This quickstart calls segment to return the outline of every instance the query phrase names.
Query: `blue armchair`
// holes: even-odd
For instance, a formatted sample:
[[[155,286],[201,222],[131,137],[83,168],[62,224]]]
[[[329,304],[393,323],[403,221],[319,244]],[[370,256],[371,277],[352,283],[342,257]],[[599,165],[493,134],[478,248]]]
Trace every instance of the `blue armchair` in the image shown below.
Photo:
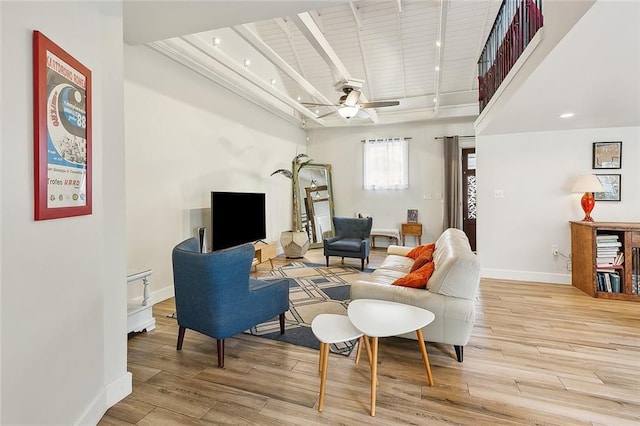
[[[179,327],[177,346],[177,350],[181,350],[186,329],[190,329],[216,339],[217,343],[218,367],[224,367],[224,339],[278,316],[280,320],[280,333],[284,334],[284,320],[289,301],[289,285],[287,280],[267,281],[249,278],[255,248],[251,243],[210,253],[200,253],[198,241],[193,237],[180,243],[173,249],[172,256],[177,319]]]
[[[326,258],[326,265],[329,266],[329,256],[340,256],[344,260],[345,257],[356,258],[361,258],[361,269],[364,270],[364,261],[369,262],[370,240],[370,236],[372,225],[372,218],[363,218],[333,217],[333,223],[334,237],[324,238],[324,254]]]

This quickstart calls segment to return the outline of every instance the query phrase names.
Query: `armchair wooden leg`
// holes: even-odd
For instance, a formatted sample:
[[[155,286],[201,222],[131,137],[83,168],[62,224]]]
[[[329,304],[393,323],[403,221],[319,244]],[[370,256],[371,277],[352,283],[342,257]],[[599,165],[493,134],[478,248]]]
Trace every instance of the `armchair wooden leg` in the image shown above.
[[[223,368],[224,366],[224,339],[216,339],[217,345],[218,366],[219,368]]]
[[[361,269],[363,272],[364,268],[364,263],[365,259],[363,257],[361,260]]]
[[[329,256],[326,256],[326,265],[328,268],[329,264]]]
[[[179,329],[177,343],[177,350],[181,350],[182,348],[184,337],[186,329],[185,327],[180,326]]]
[[[283,335],[285,332],[285,314],[284,312],[279,315],[280,330],[280,334]]]

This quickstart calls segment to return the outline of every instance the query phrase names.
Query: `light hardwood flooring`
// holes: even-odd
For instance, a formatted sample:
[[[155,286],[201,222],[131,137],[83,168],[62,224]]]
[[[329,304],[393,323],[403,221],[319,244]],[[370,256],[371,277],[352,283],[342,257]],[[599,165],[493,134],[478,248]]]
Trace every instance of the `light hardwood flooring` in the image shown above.
[[[570,286],[482,280],[477,301],[478,314],[470,342],[465,348],[463,363],[458,363],[452,346],[427,343],[435,387],[428,387],[419,350],[415,341],[398,338],[380,339],[378,398],[375,418],[369,415],[369,371],[367,362],[354,363],[355,351],[349,358],[331,354],[329,361],[326,395],[323,413],[317,411],[319,383],[318,351],[248,335],[240,334],[226,341],[225,369],[217,368],[215,340],[187,330],[182,352],[176,351],[177,326],[175,320],[167,317],[174,309],[173,298],[153,307],[158,327],[151,332],[139,334],[128,340],[128,369],[133,375],[133,393],[107,411],[99,425],[199,425],[212,424],[279,425],[339,424],[422,425],[450,424],[640,425],[640,302],[593,299]],[[385,255],[385,249],[375,249],[371,256],[371,268],[379,265]],[[325,263],[321,250],[309,250],[306,259],[312,262]],[[269,262],[258,267],[257,276],[268,274]],[[346,264],[358,267],[360,261],[346,259]],[[280,266],[290,261],[279,257],[274,262]]]

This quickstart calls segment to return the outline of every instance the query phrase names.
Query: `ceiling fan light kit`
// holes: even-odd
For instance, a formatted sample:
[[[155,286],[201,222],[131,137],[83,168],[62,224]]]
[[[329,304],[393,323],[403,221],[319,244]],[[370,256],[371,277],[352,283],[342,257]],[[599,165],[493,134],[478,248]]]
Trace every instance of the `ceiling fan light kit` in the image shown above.
[[[360,107],[356,105],[352,106],[348,105],[344,105],[338,109],[338,114],[347,119],[351,118],[357,114]]]

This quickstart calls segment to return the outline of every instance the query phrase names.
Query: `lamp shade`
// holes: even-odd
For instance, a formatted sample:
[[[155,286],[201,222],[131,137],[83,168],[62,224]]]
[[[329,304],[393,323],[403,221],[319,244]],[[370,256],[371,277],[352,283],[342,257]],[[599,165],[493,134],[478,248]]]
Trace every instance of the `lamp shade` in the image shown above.
[[[574,184],[570,192],[578,193],[593,192],[603,192],[605,191],[601,183],[595,175],[591,174],[581,176]]]
[[[354,106],[344,105],[338,109],[338,113],[343,117],[348,119],[354,116],[358,113],[358,106]]]

